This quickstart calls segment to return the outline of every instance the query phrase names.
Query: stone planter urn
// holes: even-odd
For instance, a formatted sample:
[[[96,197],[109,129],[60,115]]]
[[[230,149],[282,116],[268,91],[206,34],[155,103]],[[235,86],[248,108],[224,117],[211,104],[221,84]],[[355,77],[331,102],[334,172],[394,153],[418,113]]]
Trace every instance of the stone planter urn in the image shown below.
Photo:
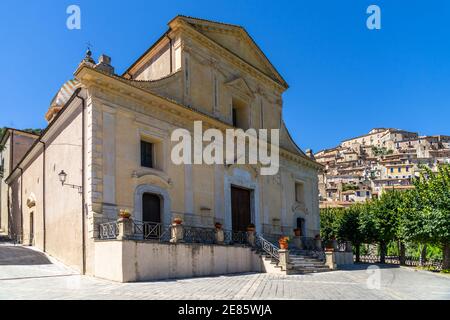
[[[216,228],[215,231],[215,242],[218,244],[224,244],[225,237],[224,232],[221,228]]]
[[[178,243],[183,241],[184,237],[184,229],[182,224],[181,223],[181,218],[179,223],[175,222],[175,218],[174,221],[174,222],[171,227],[171,236],[170,243]]]

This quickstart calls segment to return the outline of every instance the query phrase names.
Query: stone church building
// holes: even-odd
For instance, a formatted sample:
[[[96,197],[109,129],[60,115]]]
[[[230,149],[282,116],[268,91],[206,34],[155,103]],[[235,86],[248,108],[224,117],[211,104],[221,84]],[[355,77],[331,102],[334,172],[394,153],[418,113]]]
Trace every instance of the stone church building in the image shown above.
[[[10,136],[3,139],[2,159],[7,159],[1,183],[1,224],[3,231],[27,244],[33,245],[83,273],[120,281],[129,281],[261,270],[252,252],[246,247],[183,242],[175,244],[164,241],[163,236],[176,217],[181,219],[186,237],[195,235],[220,223],[231,239],[253,224],[257,233],[271,240],[283,235],[292,236],[294,228],[299,228],[304,238],[313,238],[320,230],[317,173],[321,166],[303,152],[292,140],[282,118],[282,94],[289,86],[250,36],[242,27],[178,15],[168,23],[169,29],[121,75],[116,74],[110,58],[104,55],[95,63],[89,51],[74,73],[74,79],[66,83],[55,96],[46,115],[48,125],[41,135],[29,137],[26,151],[15,161],[7,160],[12,157]],[[176,165],[171,160],[171,149],[177,143],[170,140],[173,129],[182,128],[192,132],[194,121],[203,121],[203,129],[214,128],[223,131],[231,128],[280,129],[280,169],[276,175],[261,176],[258,165]],[[118,239],[116,220],[121,209],[131,213],[133,237]]]

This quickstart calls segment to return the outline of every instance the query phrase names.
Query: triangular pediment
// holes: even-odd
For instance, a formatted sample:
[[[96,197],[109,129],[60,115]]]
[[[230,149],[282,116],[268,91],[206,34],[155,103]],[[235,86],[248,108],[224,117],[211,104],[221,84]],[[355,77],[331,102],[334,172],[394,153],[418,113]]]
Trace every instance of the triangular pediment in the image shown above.
[[[283,86],[287,88],[287,84],[262,51],[250,36],[244,28],[236,25],[227,24],[201,19],[189,17],[179,16],[173,20],[182,19],[190,25],[191,27],[219,45],[231,52],[269,77]]]
[[[225,84],[229,87],[233,89],[235,91],[249,98],[253,98],[254,96],[253,92],[252,91],[245,81],[245,80],[241,78],[237,78],[226,83]]]

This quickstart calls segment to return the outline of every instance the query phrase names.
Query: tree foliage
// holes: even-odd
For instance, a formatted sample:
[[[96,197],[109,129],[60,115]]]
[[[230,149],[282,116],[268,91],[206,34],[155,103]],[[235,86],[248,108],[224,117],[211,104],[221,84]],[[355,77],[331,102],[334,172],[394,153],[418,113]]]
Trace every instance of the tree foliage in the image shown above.
[[[402,192],[393,190],[385,192],[379,199],[375,199],[362,204],[357,204],[345,209],[327,209],[321,216],[324,229],[321,233],[324,239],[329,239],[331,235],[335,235],[338,239],[351,241],[355,244],[368,243],[379,243],[382,261],[387,250],[387,244],[391,242],[398,242],[402,247],[405,241],[423,244],[437,245],[442,247],[444,258],[444,269],[450,268],[450,165],[441,165],[436,172],[432,172],[429,168],[423,167],[421,176],[414,180],[414,189]]]

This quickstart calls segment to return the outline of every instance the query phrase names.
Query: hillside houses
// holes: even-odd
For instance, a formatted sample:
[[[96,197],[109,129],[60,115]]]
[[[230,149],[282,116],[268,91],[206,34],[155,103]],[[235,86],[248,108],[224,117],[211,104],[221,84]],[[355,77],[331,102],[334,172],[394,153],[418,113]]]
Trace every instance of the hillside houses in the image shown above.
[[[412,178],[417,175],[422,165],[426,166],[435,171],[440,163],[450,163],[450,136],[443,135],[421,136],[417,133],[393,128],[374,128],[369,133],[343,141],[340,145],[334,148],[323,150],[315,154],[316,161],[322,164],[324,168],[319,177],[319,190],[322,207],[345,207],[357,202],[363,202],[369,199],[377,197],[387,190],[403,190],[412,188]]]

